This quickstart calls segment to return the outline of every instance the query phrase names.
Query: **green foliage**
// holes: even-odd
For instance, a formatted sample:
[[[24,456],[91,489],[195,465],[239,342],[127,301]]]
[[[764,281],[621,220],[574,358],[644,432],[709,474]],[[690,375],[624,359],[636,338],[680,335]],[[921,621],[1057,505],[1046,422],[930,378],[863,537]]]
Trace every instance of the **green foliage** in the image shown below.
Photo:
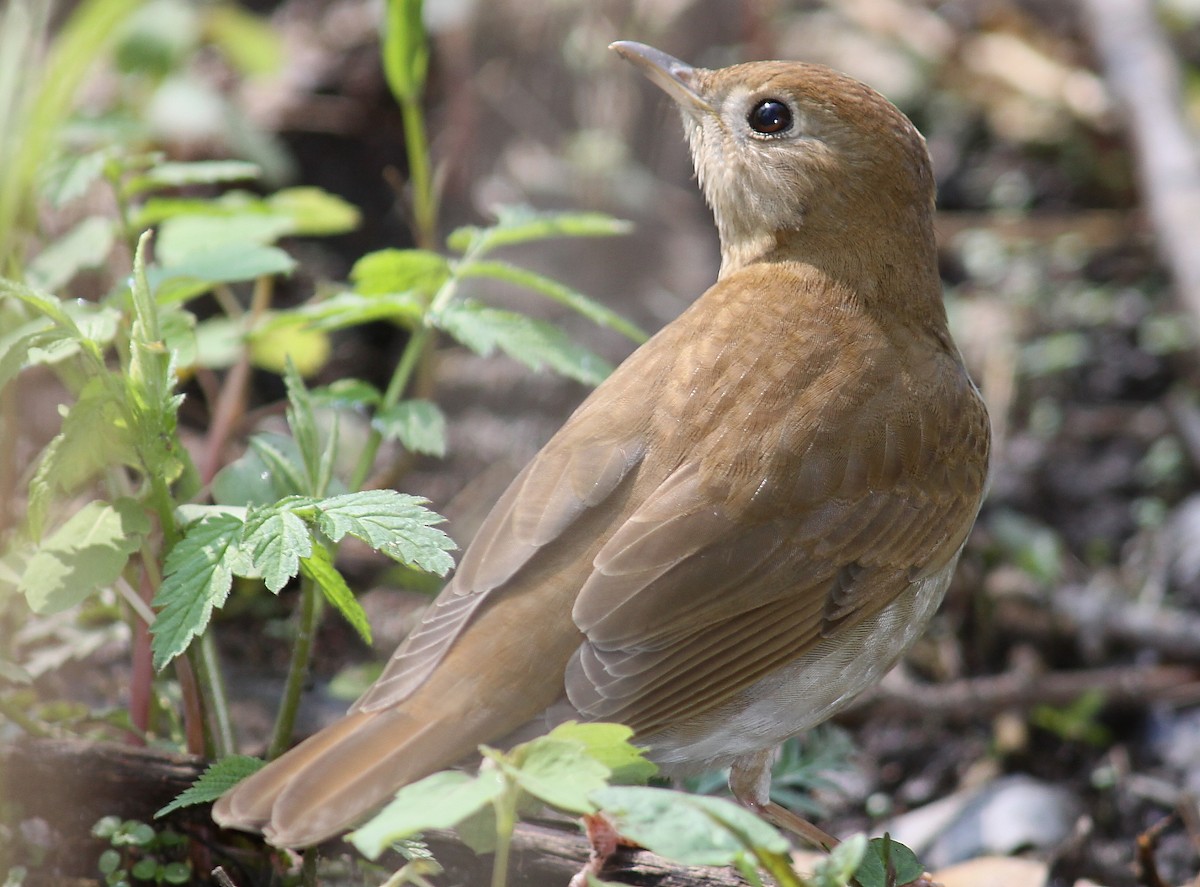
[[[1057,582],[1062,572],[1065,553],[1063,542],[1054,530],[1016,512],[1001,509],[993,512],[988,520],[988,526],[1000,555],[1006,562],[1016,565],[1040,585],[1051,587]]]
[[[155,818],[160,818],[178,809],[199,804],[214,802],[227,790],[262,767],[265,763],[258,758],[242,755],[230,755],[207,767],[203,774],[193,784],[170,803],[155,813]]]
[[[170,829],[157,830],[147,824],[134,820],[122,820],[114,816],[107,816],[96,822],[92,829],[92,835],[108,842],[110,846],[102,852],[96,864],[104,883],[110,887],[131,887],[136,884],[176,885],[189,884],[192,879],[191,863],[187,858],[187,845],[184,837]]]
[[[842,729],[831,723],[826,723],[784,743],[772,768],[771,799],[793,811],[806,816],[821,816],[825,810],[812,796],[816,790],[836,790],[838,784],[829,777],[830,773],[849,770],[854,749],[848,734]],[[687,779],[684,784],[693,792],[711,794],[727,790],[728,771],[715,771]]]
[[[1082,742],[1101,749],[1111,743],[1111,731],[1099,721],[1107,700],[1105,692],[1098,687],[1083,693],[1069,705],[1058,707],[1042,704],[1032,710],[1029,717],[1030,723],[1052,733],[1067,742]]]
[[[461,838],[479,852],[496,852],[493,884],[503,884],[507,846],[517,814],[539,802],[573,814],[603,813],[625,839],[684,865],[734,866],[753,884],[762,884],[760,870],[785,887],[898,887],[915,881],[924,871],[909,849],[886,838],[868,840],[859,834],[844,841],[807,879],[791,868],[789,842],[760,818],[733,801],[638,785],[617,785],[613,782],[644,782],[656,769],[631,742],[631,730],[616,724],[569,722],[539,738],[502,753],[485,746],[480,749],[485,760],[476,774],[445,770],[402,788],[385,810],[350,835],[350,841],[368,858],[375,859],[393,844],[432,829],[457,828]]]
[[[872,838],[868,844],[854,875],[858,887],[902,887],[918,880],[924,872],[924,868],[909,848],[893,840],[886,834],[882,837]]]

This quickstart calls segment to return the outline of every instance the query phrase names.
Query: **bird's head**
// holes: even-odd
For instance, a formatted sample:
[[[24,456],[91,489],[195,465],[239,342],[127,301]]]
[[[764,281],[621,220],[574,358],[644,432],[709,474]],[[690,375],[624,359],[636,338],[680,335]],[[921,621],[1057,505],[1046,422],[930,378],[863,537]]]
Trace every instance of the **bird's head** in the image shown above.
[[[908,118],[877,92],[855,80],[823,66],[791,62],[755,62],[714,70],[693,67],[645,44],[618,41],[611,48],[636,65],[680,106],[698,179],[715,216],[722,241],[722,274],[781,250],[794,255],[835,252],[866,235],[877,241],[880,229],[895,228],[903,238],[911,234],[932,244],[931,223],[934,183],[925,142]]]

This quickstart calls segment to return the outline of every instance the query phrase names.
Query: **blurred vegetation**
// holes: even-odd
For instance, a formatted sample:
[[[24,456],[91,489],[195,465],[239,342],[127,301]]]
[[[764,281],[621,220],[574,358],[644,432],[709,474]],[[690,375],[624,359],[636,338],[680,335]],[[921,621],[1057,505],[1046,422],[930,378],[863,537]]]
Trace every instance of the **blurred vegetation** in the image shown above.
[[[590,383],[631,347],[621,320],[580,299],[582,291],[651,329],[674,317],[716,274],[715,239],[670,113],[604,50],[613,38],[641,39],[703,66],[765,56],[827,62],[878,87],[910,114],[928,138],[939,181],[942,272],[955,334],[990,406],[998,439],[991,494],[942,615],[908,661],[911,675],[943,683],[1005,674],[1193,660],[1141,642],[1076,628],[1083,617],[1060,609],[1070,588],[1098,607],[1135,606],[1171,619],[1200,609],[1194,509],[1198,465],[1196,331],[1173,298],[1140,209],[1127,141],[1071,6],[1046,0],[798,2],[687,0],[429,3],[430,51],[396,46],[381,64],[379,7],[366,2],[102,0],[60,5],[12,0],[0,10],[0,274],[14,283],[0,307],[0,706],[0,734],[78,732],[185,742],[186,676],[149,679],[150,640],[138,620],[163,578],[137,566],[162,559],[178,504],[252,502],[280,524],[309,513],[269,508],[295,492],[319,501],[374,483],[392,482],[454,515],[450,534],[463,541],[488,498],[487,470],[530,456],[583,393],[578,384],[531,377],[473,354],[497,349]],[[1035,704],[1017,713],[1029,729],[998,743],[1000,717],[957,724],[850,713],[855,748],[831,755],[866,776],[824,770],[825,755],[784,757],[782,782],[817,792],[837,831],[864,829],[881,791],[894,812],[956,792],[978,772],[1021,771],[1070,786],[1092,810],[1085,852],[1054,851],[1070,876],[1124,885],[1136,835],[1193,791],[1200,761],[1172,748],[1196,698],[1114,710],[1101,687],[1066,705]],[[265,600],[230,572],[228,609],[257,618],[251,638],[231,620],[223,646],[192,666],[203,672],[221,652],[239,676],[288,671],[300,582]],[[585,210],[576,233],[618,233],[600,213],[633,220],[637,237],[511,245],[504,264],[480,250],[490,231],[561,223],[513,211],[486,228],[499,204]],[[420,584],[350,545],[336,560],[354,588],[383,585],[382,603],[365,594],[363,609],[408,610],[425,598],[394,590]],[[1191,120],[1200,121],[1200,15],[1192,2],[1159,4],[1186,76]],[[336,620],[324,620],[313,657],[320,682],[368,654]],[[1176,822],[1162,837],[1162,865],[1195,869],[1194,833]],[[105,429],[122,424],[136,440],[174,442],[150,461]],[[455,320],[428,311],[446,286],[463,310]],[[140,233],[152,226],[143,286],[133,277]],[[372,617],[378,647],[388,648],[404,630]],[[108,533],[102,553],[77,544],[84,525]],[[306,450],[292,443],[297,422],[315,429]],[[54,559],[75,565],[46,585]],[[47,556],[31,566],[38,527]],[[87,388],[93,371],[120,384]]]

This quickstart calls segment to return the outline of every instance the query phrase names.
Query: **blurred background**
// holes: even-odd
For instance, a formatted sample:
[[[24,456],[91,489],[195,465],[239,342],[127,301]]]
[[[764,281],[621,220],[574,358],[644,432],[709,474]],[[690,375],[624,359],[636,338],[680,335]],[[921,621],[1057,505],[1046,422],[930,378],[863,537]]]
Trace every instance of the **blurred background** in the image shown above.
[[[931,631],[882,687],[784,760],[784,783],[815,792],[822,825],[833,833],[887,827],[932,866],[1018,853],[1036,866],[1008,884],[1185,884],[1200,870],[1200,372],[1195,305],[1164,243],[1189,236],[1200,257],[1200,218],[1168,232],[1145,173],[1159,140],[1123,101],[1123,88],[1156,108],[1155,82],[1114,81],[1095,4],[1052,0],[426,0],[432,52],[426,111],[442,201],[441,230],[489,221],[497,204],[603,211],[635,223],[632,236],[529,245],[518,260],[567,282],[652,331],[672,319],[716,278],[716,231],[695,185],[676,113],[665,97],[605,47],[617,38],[647,42],[693,64],[709,67],[779,57],[827,64],[871,84],[908,114],[927,138],[939,186],[940,265],[955,336],[991,410],[995,436],[992,488],[950,594]],[[344,280],[356,258],[373,249],[411,246],[402,124],[378,63],[381,4],[368,0],[149,1],[135,14],[108,64],[84,89],[78,138],[144,139],[179,159],[237,157],[262,165],[265,186],[318,185],[358,207],[362,223],[350,234],[288,243],[301,269],[280,288],[282,301],[307,299],[322,282]],[[418,458],[397,483],[451,518],[450,533],[462,545],[501,489],[587,392],[581,385],[448,345],[438,351],[430,393],[448,415],[447,458]],[[336,620],[326,620],[319,643],[306,728],[345,708],[339,681],[357,686],[345,663],[377,660],[402,636],[422,598],[396,592],[397,579],[364,554],[348,550],[349,571],[377,628],[374,655]],[[1144,0],[1156,43],[1122,32],[1126,50],[1161,62],[1179,90],[1160,103],[1185,126],[1200,127],[1200,2]],[[219,629],[235,679],[232,692],[252,745],[259,698],[271,699],[286,658],[286,640],[247,643],[231,617]],[[385,385],[404,335],[381,323],[335,337],[313,378],[361,377]],[[24,640],[24,654],[85,663],[92,699],[120,695],[121,638],[62,654],[62,627]],[[632,350],[628,342],[513,291],[488,298],[547,316],[614,362]],[[33,452],[55,432],[57,396],[26,397],[18,451]],[[79,698],[78,681],[48,667],[37,674],[47,694]],[[45,208],[39,221],[47,237],[72,225],[71,214]],[[264,376],[253,397],[265,404],[281,397],[277,377]],[[106,271],[94,270],[75,285],[103,292]],[[200,432],[207,417],[184,406],[184,421]]]

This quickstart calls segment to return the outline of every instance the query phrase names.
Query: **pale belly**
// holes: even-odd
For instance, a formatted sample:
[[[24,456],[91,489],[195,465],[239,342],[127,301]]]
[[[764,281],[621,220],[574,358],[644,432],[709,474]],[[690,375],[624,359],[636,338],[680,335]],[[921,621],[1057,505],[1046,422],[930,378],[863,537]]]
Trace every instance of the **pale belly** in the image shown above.
[[[649,756],[669,775],[727,766],[737,757],[769,749],[827,719],[863,691],[878,682],[923,632],[944,597],[957,561],[957,556],[940,572],[921,581],[884,610],[845,633],[828,638],[794,662],[758,681],[716,710],[705,713],[699,724],[684,724],[637,740],[649,748]]]

